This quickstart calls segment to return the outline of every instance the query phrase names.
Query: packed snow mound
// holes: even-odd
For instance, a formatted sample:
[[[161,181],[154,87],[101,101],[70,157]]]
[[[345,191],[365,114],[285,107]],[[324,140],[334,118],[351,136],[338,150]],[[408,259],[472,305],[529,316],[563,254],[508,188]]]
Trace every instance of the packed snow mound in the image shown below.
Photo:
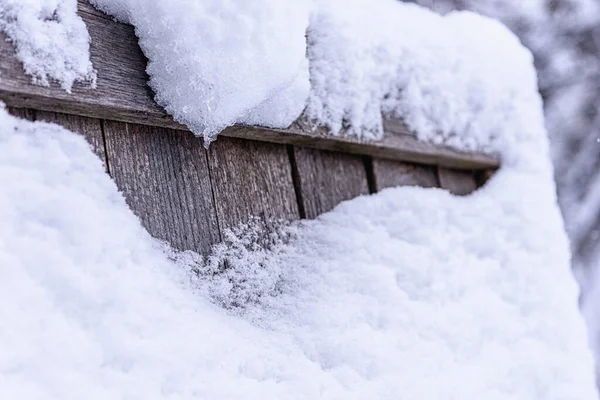
[[[8,116],[4,109],[0,109],[0,182],[4,188],[0,194],[0,316],[4,322],[0,334],[3,349],[0,353],[0,398],[5,399],[159,399],[266,399],[317,398],[322,388],[336,382],[311,362],[290,339],[276,332],[267,332],[239,318],[234,318],[212,305],[189,286],[190,276],[174,264],[142,227],[84,139],[52,124],[25,122]]]
[[[0,397],[25,399],[137,398],[150,399],[360,399],[371,398],[569,400],[596,400],[592,361],[576,302],[577,290],[569,269],[569,255],[549,168],[504,168],[485,188],[470,197],[460,198],[438,189],[399,188],[347,202],[318,219],[266,232],[252,224],[225,235],[227,239],[207,261],[192,253],[176,254],[158,244],[145,232],[84,140],[55,125],[17,120],[0,109],[0,257],[0,314],[7,322],[0,335],[4,350],[0,355]],[[548,157],[543,147],[534,158]]]
[[[100,9],[113,13],[120,19],[125,19],[135,26],[141,48],[149,60],[147,71],[150,77],[149,84],[156,93],[155,100],[178,121],[186,125],[195,133],[203,136],[210,143],[222,129],[237,123],[282,127],[288,126],[302,113],[310,88],[306,50],[305,32],[308,26],[310,1],[287,2],[266,0],[210,0],[198,1],[174,0],[151,2],[144,0],[92,0]]]
[[[234,399],[454,399],[597,400],[592,359],[577,302],[577,288],[570,271],[568,244],[557,204],[541,105],[530,55],[503,27],[470,14],[459,14],[441,19],[414,7],[383,0],[375,2],[298,2],[285,8],[279,1],[165,1],[155,5],[129,0],[118,16],[133,23],[151,60],[149,70],[156,92],[179,113],[185,106],[217,112],[192,116],[209,140],[215,127],[270,112],[282,119],[292,116],[288,92],[303,86],[309,113],[322,111],[317,121],[377,137],[374,112],[366,106],[373,100],[386,112],[405,117],[424,139],[447,143],[459,148],[485,148],[502,155],[502,169],[478,192],[462,199],[439,189],[398,188],[346,202],[319,218],[270,231],[252,224],[227,233],[210,258],[165,249],[144,231],[84,140],[54,125],[16,120],[0,109],[0,286],[0,316],[9,323],[0,332],[0,398],[33,399],[129,398]],[[391,30],[387,17],[405,15],[398,22],[398,47],[387,49],[378,41],[387,36],[367,30]],[[301,80],[302,70],[322,80],[308,92]],[[322,93],[335,99],[326,105],[317,105],[319,84],[333,86]],[[361,23],[355,5],[370,6],[362,11],[382,17]],[[365,41],[350,46],[354,27],[364,34]],[[262,92],[250,100],[244,88],[255,83]],[[294,32],[307,29],[308,47],[304,48]],[[222,78],[235,75],[236,68],[248,69],[231,83]],[[461,44],[446,42],[445,36],[465,39]],[[280,58],[285,58],[295,68],[281,67]],[[489,42],[500,55],[490,55]],[[418,23],[436,30],[428,34]],[[341,69],[338,60],[352,64]],[[237,32],[230,21],[242,24]]]
[[[437,143],[445,143],[464,150],[489,150],[503,133],[506,119],[511,115],[514,96],[522,91],[523,78],[531,82],[532,69],[522,69],[524,64],[533,64],[532,56],[518,44],[517,38],[498,22],[467,12],[453,13],[442,17],[424,8],[391,0],[324,0],[312,18],[308,33],[308,55],[310,62],[311,94],[306,112],[309,117],[327,126],[335,133],[345,129],[349,134],[377,139],[383,136],[382,117],[401,117],[421,139]]]
[[[90,38],[85,25],[81,18],[77,15],[77,0],[0,0],[0,31],[4,32],[7,38],[14,44],[17,56],[22,63],[26,73],[32,76],[34,82],[45,86],[49,85],[50,80],[56,80],[65,91],[70,92],[75,81],[89,81],[94,87],[96,78],[96,74],[92,66],[89,48]]]

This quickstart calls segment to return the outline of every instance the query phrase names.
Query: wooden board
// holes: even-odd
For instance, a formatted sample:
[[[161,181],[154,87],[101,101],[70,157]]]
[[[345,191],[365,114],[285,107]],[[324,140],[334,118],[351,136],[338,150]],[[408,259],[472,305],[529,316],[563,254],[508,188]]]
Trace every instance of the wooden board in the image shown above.
[[[363,157],[341,153],[294,147],[290,155],[293,161],[294,174],[296,178],[296,188],[302,217],[312,219],[323,213],[331,210],[342,201],[349,200],[363,194],[368,194],[369,190]]]
[[[219,227],[223,229],[231,228],[248,221],[251,216],[261,217],[266,221],[273,219],[295,220],[299,218],[298,208],[292,178],[292,174],[288,156],[285,146],[281,145],[245,140],[228,138],[221,138],[212,144],[208,152],[212,184],[214,191]]]
[[[439,187],[436,167],[420,165],[380,159],[373,159],[372,163],[373,173],[373,178],[376,192],[391,187],[404,186]]]
[[[146,84],[148,78],[145,71],[146,60],[139,47],[133,28],[112,20],[92,7],[85,1],[79,0],[79,13],[87,25],[91,38],[91,55],[94,66],[98,72],[97,89],[91,89],[88,84],[75,84],[72,95],[67,93],[54,83],[47,87],[32,85],[30,77],[25,75],[21,65],[15,56],[13,46],[0,33],[0,99],[10,106],[64,113],[185,130],[186,128],[175,122],[154,102],[152,93]],[[496,168],[499,162],[491,156],[463,153],[441,146],[437,146],[419,141],[401,121],[385,121],[384,126],[386,133],[384,140],[373,142],[365,141],[351,137],[327,135],[324,129],[317,129],[301,120],[287,129],[278,129],[234,127],[225,130],[221,135],[278,143],[299,145],[334,151],[339,151],[424,164],[433,164],[462,169],[475,169]]]
[[[50,122],[60,125],[73,132],[78,133],[85,137],[90,144],[93,151],[102,161],[106,169],[107,167],[106,156],[104,139],[102,129],[102,121],[97,119],[75,116],[66,114],[41,111],[36,111],[36,120]]]
[[[35,115],[36,111],[31,109],[21,108],[8,107],[8,111],[11,115],[31,121],[35,121]]]
[[[438,168],[438,175],[440,183],[440,187],[448,190],[453,194],[462,196],[474,192],[478,186],[472,171],[462,171],[443,168]]]
[[[192,250],[206,255],[211,245],[220,241],[220,233],[218,228],[206,154],[201,141],[186,132],[106,121],[104,127],[111,175],[132,209],[152,236],[168,241],[176,248],[182,250]]]

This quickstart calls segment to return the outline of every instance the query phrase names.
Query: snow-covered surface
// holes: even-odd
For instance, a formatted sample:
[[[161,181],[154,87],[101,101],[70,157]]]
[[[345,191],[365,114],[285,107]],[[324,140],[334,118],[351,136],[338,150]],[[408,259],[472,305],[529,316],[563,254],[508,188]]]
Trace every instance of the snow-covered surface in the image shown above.
[[[502,168],[485,187],[469,197],[455,197],[440,189],[398,188],[349,201],[317,219],[287,226],[252,223],[228,234],[207,260],[194,253],[178,253],[157,243],[144,231],[83,139],[53,125],[16,120],[0,109],[0,304],[0,318],[6,323],[0,331],[0,398],[29,399],[133,398],[148,399],[449,399],[596,400],[592,359],[577,302],[578,290],[570,270],[568,245],[557,203],[542,112],[531,55],[500,25],[466,13],[441,19],[411,6],[395,6],[383,0],[363,11],[413,17],[398,21],[412,25],[398,41],[415,42],[397,54],[369,57],[367,44],[357,43],[363,58],[348,55],[342,39],[355,22],[351,8],[334,16],[342,3],[321,4],[310,20],[312,39],[339,53],[339,58],[308,51],[309,57],[326,60],[314,70],[326,71],[327,60],[346,60],[357,65],[341,72],[331,68],[331,96],[339,96],[341,109],[352,111],[345,123],[367,124],[342,97],[351,95],[343,76],[363,69],[366,82],[374,82],[371,73],[390,60],[400,64],[385,72],[379,89],[372,90],[355,104],[384,95],[393,78],[411,94],[399,90],[382,104],[385,111],[403,112],[426,139],[444,141],[458,147],[484,147],[502,155]],[[168,1],[152,7],[139,27],[144,48],[167,45],[150,33],[197,43],[202,26],[209,27],[210,47],[236,36],[226,29],[227,6],[239,6],[247,29],[260,11],[236,1],[191,3],[188,13],[167,8]],[[305,14],[299,11],[295,25],[279,3],[261,1],[284,33],[272,42],[259,39],[270,30],[254,30],[262,54],[267,54],[303,23]],[[263,102],[263,111],[281,116],[294,113],[293,103],[277,102],[277,113]],[[224,65],[209,66],[216,80],[234,73]],[[207,13],[206,25],[191,24],[195,6]],[[384,20],[380,24],[365,18],[365,30],[389,29]],[[233,93],[208,85],[222,101]],[[374,53],[383,52],[378,34],[372,33]],[[167,31],[169,17],[172,28],[187,27],[179,37]],[[465,38],[461,46],[447,42],[445,36]],[[434,27],[440,28],[426,35],[417,24]],[[494,56],[485,48],[487,39],[500,54]],[[413,69],[427,66],[431,80]],[[165,66],[150,72],[168,75],[168,61]],[[118,15],[136,24],[133,12]],[[252,61],[255,46],[248,46],[248,60]],[[387,108],[388,101],[406,108]],[[485,57],[509,61],[495,64]],[[490,109],[504,116],[500,122]],[[456,55],[449,60],[437,54]],[[408,68],[394,75],[392,69]]]
[[[586,314],[598,360],[600,360],[600,244],[600,17],[600,3],[596,0],[515,0],[493,1],[469,0],[407,0],[429,7],[442,14],[458,9],[469,9],[500,20],[513,30],[533,53],[538,72],[540,89],[544,96],[545,104],[546,124],[549,134],[560,203],[573,253],[573,266],[579,277],[582,290],[582,307]]]
[[[126,19],[136,27],[136,33],[140,39],[140,46],[149,60],[147,71],[150,77],[149,83],[156,93],[155,100],[178,120],[210,142],[225,127],[238,123],[279,127],[287,127],[302,113],[310,88],[306,50],[305,33],[308,25],[310,2],[306,0],[289,2],[266,0],[215,0],[199,1],[173,0],[149,2],[145,0],[92,0],[101,9],[113,13],[121,20]]]
[[[162,248],[141,227],[83,139],[53,125],[18,121],[0,110],[0,215],[1,317],[8,322],[0,334],[4,350],[0,357],[0,397],[25,399],[132,398],[275,399],[454,398],[595,400],[593,368],[582,319],[577,308],[577,288],[570,271],[568,244],[556,202],[541,107],[532,66],[525,50],[515,45],[507,56],[521,68],[520,91],[515,94],[502,140],[494,142],[505,163],[488,185],[469,197],[455,197],[440,189],[398,188],[344,203],[321,218],[270,231],[249,226],[230,234],[207,261],[192,253],[179,254]]]
[[[441,17],[426,9],[392,0],[333,0],[274,1],[216,0],[196,2],[177,0],[150,2],[143,0],[92,0],[96,6],[135,26],[141,47],[149,60],[147,70],[156,101],[178,120],[210,143],[224,127],[237,123],[285,128],[303,114],[336,134],[341,133],[373,139],[382,138],[382,116],[403,118],[421,139],[469,150],[490,150],[502,131],[513,96],[519,89],[512,77],[521,73],[504,65],[505,46],[514,46],[513,40],[506,40],[505,28],[468,12]],[[30,19],[55,29],[85,30],[74,11],[76,0],[63,0],[48,11],[57,10],[58,22],[44,22],[34,5],[45,4],[40,0],[28,0],[26,7],[11,0],[1,0],[9,10],[24,9],[23,14],[5,15],[5,26],[25,26]],[[78,66],[88,54],[88,36],[82,33],[76,46],[67,46],[70,33],[55,44],[66,55],[77,56]],[[43,65],[44,73],[39,76],[59,77],[70,71],[47,64],[49,59],[44,53],[37,62],[34,57],[18,55],[28,65]],[[26,49],[43,48],[49,35],[31,34],[36,28],[14,36],[17,44],[27,42]],[[69,88],[75,78],[67,73],[62,79]],[[73,61],[62,63],[69,67]]]
[[[96,75],[90,60],[89,45],[90,39],[85,24],[76,13],[77,7],[77,0],[0,0],[0,28],[15,45],[17,57],[23,64],[26,73],[32,76],[35,83],[47,86],[52,79],[58,81],[63,89],[70,92],[75,81],[88,81],[95,86]]]
[[[507,66],[504,57],[508,49],[514,48],[516,40],[508,37],[503,26],[471,13],[455,13],[442,17],[424,8],[396,1],[337,0],[322,1],[311,22],[307,36],[312,89],[307,111],[308,116],[327,126],[335,133],[347,125],[351,134],[373,138],[382,138],[382,115],[401,117],[422,139],[439,143],[447,143],[462,149],[479,150],[488,149],[503,130],[514,94],[518,91],[520,69]]]
[[[580,400],[595,399],[591,354],[587,349],[583,324],[576,305],[577,289],[569,269],[569,252],[555,198],[538,98],[532,88],[519,98],[507,135],[518,132],[521,141],[513,149],[514,158],[479,192],[463,199],[438,189],[399,188],[349,201],[316,220],[276,228],[274,232],[249,226],[229,234],[206,262],[198,255],[162,249],[142,228],[84,140],[54,125],[16,120],[0,110],[0,269],[0,316],[5,323],[0,333],[0,398],[25,399],[137,398],[150,399],[315,399],[415,398]]]

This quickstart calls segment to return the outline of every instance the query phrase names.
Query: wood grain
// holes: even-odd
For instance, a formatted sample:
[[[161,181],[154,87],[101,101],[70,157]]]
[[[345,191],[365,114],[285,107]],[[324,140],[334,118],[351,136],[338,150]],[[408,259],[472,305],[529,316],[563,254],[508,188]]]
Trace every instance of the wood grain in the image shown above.
[[[376,192],[390,187],[405,186],[416,186],[428,188],[431,187],[440,187],[437,175],[437,169],[433,166],[426,166],[382,159],[373,159],[372,163],[373,169],[373,176]]]
[[[29,120],[30,121],[35,121],[35,117],[36,111],[32,109],[22,108],[8,107],[8,112],[12,115],[20,118]]]
[[[86,138],[95,154],[101,159],[107,171],[107,163],[104,140],[102,129],[102,121],[97,119],[75,116],[66,114],[41,111],[36,111],[36,120],[50,122],[58,124],[71,131],[79,134]]]
[[[204,254],[208,252],[211,245],[220,241],[220,237],[208,168],[206,153],[200,141],[189,133],[159,128],[105,121],[104,129],[111,174],[130,206],[153,237],[168,241],[176,248],[182,250],[191,250]]]
[[[472,171],[467,171],[455,170],[444,168],[438,168],[438,175],[440,183],[440,187],[449,191],[453,194],[461,196],[470,194],[476,190],[478,186]]]
[[[291,153],[296,181],[296,190],[299,191],[298,196],[302,217],[312,219],[323,213],[331,210],[342,201],[349,200],[363,194],[369,194],[368,181],[363,158],[359,156],[341,153],[294,147]]]
[[[300,219],[294,189],[290,164],[286,148],[282,145],[230,138],[221,138],[212,144],[208,152],[208,156],[219,226],[221,230],[234,227],[249,220],[251,216],[261,217],[266,221],[278,219],[291,220]]]
[[[145,71],[147,61],[140,49],[133,27],[113,21],[83,0],[79,0],[79,13],[87,25],[91,38],[91,57],[98,74],[97,88],[93,89],[86,83],[76,83],[71,94],[65,93],[55,82],[46,87],[32,85],[30,77],[25,75],[21,65],[15,56],[12,44],[0,33],[0,99],[11,106],[72,114],[98,118],[185,130],[183,126],[177,123],[154,102],[153,94],[147,85],[148,77]],[[303,121],[299,121],[287,129],[272,129],[257,127],[233,127],[225,130],[222,135],[226,136],[339,151],[423,164],[433,164],[462,169],[475,169],[496,168],[499,162],[491,156],[458,152],[446,147],[432,145],[419,141],[402,121],[384,121],[385,139],[375,142],[365,141],[353,137],[328,135],[323,128],[317,128]]]

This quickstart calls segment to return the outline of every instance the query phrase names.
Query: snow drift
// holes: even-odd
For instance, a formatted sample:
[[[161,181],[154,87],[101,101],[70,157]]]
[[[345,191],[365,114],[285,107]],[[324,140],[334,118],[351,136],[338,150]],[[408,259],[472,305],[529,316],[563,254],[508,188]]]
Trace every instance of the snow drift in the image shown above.
[[[336,39],[352,32],[353,7],[367,2],[349,2],[349,11],[336,16],[340,1],[319,9],[318,36],[335,54],[312,53],[312,66],[332,78],[321,86],[313,81],[310,96],[337,99],[321,110],[339,108],[337,115],[357,129],[377,113],[359,114],[360,104],[382,95],[382,110],[406,116],[425,139],[445,142],[460,148],[484,148],[502,155],[502,169],[478,193],[459,199],[440,189],[398,188],[347,202],[315,220],[285,226],[267,246],[247,245],[257,231],[253,228],[230,233],[210,258],[165,249],[143,230],[84,140],[54,125],[19,121],[0,109],[0,251],[0,315],[6,326],[0,330],[0,398],[30,399],[131,398],[150,399],[314,399],[443,399],[595,400],[593,364],[577,302],[577,288],[570,271],[568,244],[557,205],[546,134],[531,56],[501,25],[466,13],[447,21],[464,41],[446,51],[447,26],[423,37],[418,22],[430,27],[441,20],[422,11],[381,0],[367,10],[411,23],[417,34],[397,38],[403,44],[378,58],[348,56],[348,43]],[[190,61],[207,48],[195,51],[193,35],[205,25],[195,25],[174,0],[147,9],[169,12],[161,21],[146,13],[148,30],[156,19],[157,32],[170,27],[194,27],[180,41],[192,51],[182,85],[192,76],[204,77],[203,66]],[[210,17],[242,3],[199,1],[194,6],[205,11],[217,44],[228,39],[228,25]],[[300,12],[295,23],[286,25],[287,11],[264,0],[275,25],[288,27],[282,38],[304,24],[306,15]],[[168,70],[171,51],[157,49],[153,79],[174,79]],[[343,82],[347,74],[364,77],[365,98],[351,102],[352,82]],[[293,115],[295,92],[280,91],[285,100],[277,113],[263,102],[265,112]],[[359,51],[384,52],[377,40],[388,35],[375,33],[373,47],[357,42]],[[277,57],[269,67],[296,75],[298,64],[279,65]],[[252,4],[241,9],[248,26],[257,26]],[[281,44],[260,42],[266,55]],[[119,15],[135,23],[133,7]],[[225,78],[236,73],[226,70],[216,81],[229,84]],[[224,102],[230,93],[212,86]],[[389,85],[397,80],[399,85],[389,98]],[[214,269],[226,258],[229,269]],[[379,25],[368,19],[368,29],[377,30]],[[338,60],[352,63],[340,71]],[[218,118],[206,112],[197,118]],[[255,47],[248,46],[248,61]],[[182,91],[183,100],[193,93]],[[378,71],[386,71],[380,82]]]

